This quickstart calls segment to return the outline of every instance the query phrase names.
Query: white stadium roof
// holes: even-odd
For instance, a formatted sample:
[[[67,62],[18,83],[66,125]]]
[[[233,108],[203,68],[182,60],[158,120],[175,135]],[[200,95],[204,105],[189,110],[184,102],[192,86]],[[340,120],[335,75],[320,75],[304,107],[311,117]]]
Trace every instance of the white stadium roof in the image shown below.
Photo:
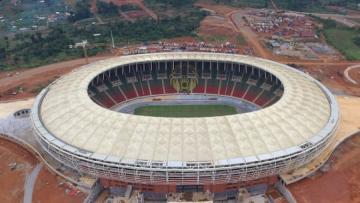
[[[316,142],[326,135],[320,133],[329,122],[331,115],[331,104],[326,91],[321,84],[305,74],[278,63],[248,56],[190,52],[176,52],[126,56],[108,59],[87,65],[61,78],[49,86],[40,103],[39,113],[42,124],[50,135],[58,140],[52,142],[61,142],[64,147],[77,148],[90,152],[90,157],[126,163],[132,163],[136,160],[145,160],[155,162],[165,162],[169,166],[180,166],[185,162],[207,162],[223,165],[230,163],[240,163],[268,159],[281,156],[299,151],[302,144]],[[254,112],[227,116],[195,118],[164,118],[132,115],[116,112],[102,107],[93,102],[88,95],[87,91],[89,83],[102,72],[121,65],[131,63],[158,60],[212,60],[236,62],[255,66],[273,74],[284,84],[284,93],[281,99],[271,106]]]

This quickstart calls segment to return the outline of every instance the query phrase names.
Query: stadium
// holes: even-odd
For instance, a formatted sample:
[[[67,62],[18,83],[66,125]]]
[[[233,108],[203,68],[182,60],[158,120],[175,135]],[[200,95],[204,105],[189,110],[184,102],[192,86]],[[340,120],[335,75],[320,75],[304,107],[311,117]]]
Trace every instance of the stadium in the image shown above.
[[[319,82],[306,74],[288,66],[271,61],[254,57],[229,54],[190,52],[171,52],[118,57],[86,65],[60,78],[48,86],[37,96],[31,112],[31,118],[34,132],[42,148],[52,157],[63,164],[83,173],[99,178],[104,186],[123,186],[130,185],[143,191],[168,192],[201,191],[224,192],[246,186],[262,183],[272,184],[276,182],[279,174],[295,169],[308,163],[320,154],[329,144],[338,126],[339,110],[335,99],[328,89]],[[155,109],[141,110],[138,109],[163,106],[166,110],[160,111]],[[173,109],[182,105],[189,109]]]

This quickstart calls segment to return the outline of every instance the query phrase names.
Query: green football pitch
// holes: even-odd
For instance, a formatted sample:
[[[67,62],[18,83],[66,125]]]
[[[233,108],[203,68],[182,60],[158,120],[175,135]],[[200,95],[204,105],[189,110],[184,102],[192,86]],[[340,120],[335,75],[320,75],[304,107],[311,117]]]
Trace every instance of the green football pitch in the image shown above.
[[[145,106],[135,109],[134,114],[139,115],[159,117],[204,117],[219,116],[237,114],[236,108],[231,106],[225,105],[153,105],[151,106]]]

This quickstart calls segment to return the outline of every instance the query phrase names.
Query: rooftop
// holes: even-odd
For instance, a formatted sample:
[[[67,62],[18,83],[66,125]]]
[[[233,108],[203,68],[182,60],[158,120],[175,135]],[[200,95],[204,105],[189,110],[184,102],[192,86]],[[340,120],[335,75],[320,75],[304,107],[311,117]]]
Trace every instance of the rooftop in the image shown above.
[[[39,113],[42,122],[49,134],[44,136],[55,137],[54,142],[71,151],[81,149],[89,152],[91,157],[123,162],[133,163],[137,160],[145,160],[154,162],[165,163],[169,166],[180,166],[185,162],[200,162],[218,164],[249,162],[277,157],[300,151],[300,145],[310,143],[315,144],[324,137],[328,136],[331,113],[332,105],[336,106],[336,102],[331,104],[327,97],[332,97],[322,85],[310,77],[285,65],[255,57],[227,54],[218,54],[194,52],[179,52],[177,53],[164,53],[136,55],[114,58],[89,64],[61,78],[47,88],[47,92],[42,92],[43,100],[38,100],[41,104]],[[265,70],[275,75],[284,84],[284,94],[278,102],[267,108],[249,113],[217,117],[199,118],[165,118],[130,115],[112,111],[99,106],[90,99],[87,92],[88,85],[94,77],[107,70],[127,63],[160,60],[175,60],[215,60],[235,62],[252,65]]]

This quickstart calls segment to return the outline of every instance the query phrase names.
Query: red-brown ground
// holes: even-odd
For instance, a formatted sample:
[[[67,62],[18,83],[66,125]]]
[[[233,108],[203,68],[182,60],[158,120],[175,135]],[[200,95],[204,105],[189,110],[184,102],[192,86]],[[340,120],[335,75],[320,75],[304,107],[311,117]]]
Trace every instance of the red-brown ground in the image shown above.
[[[335,93],[340,95],[347,94],[355,96],[360,96],[360,85],[355,85],[346,80],[344,76],[344,70],[350,65],[345,65],[338,63],[333,63],[323,64],[319,63],[315,64],[311,64],[301,65],[301,62],[297,62],[305,71],[310,73],[310,75],[317,79],[324,84]]]
[[[359,68],[355,68],[349,71],[349,75],[351,78],[351,79],[355,80],[360,86],[360,66]]]
[[[137,5],[142,11],[155,20],[157,20],[158,16],[150,9],[145,6],[143,0],[105,0],[108,2],[113,2],[114,4],[119,6],[128,4]],[[137,17],[139,16],[134,16],[135,19],[139,18]],[[130,14],[129,17],[132,17]]]
[[[34,155],[22,147],[10,141],[0,138],[0,202],[22,202],[24,197],[24,186],[26,174],[30,173],[38,162]],[[68,203],[83,202],[85,195],[84,193],[78,192],[65,184],[61,185],[58,184],[64,181],[48,171],[45,166],[43,166],[36,180],[32,198],[34,203]],[[11,170],[9,164],[16,163],[17,167],[13,170]]]
[[[203,0],[199,0],[195,5],[200,7],[208,9],[215,12],[219,14],[225,15],[231,12],[236,10],[238,8],[229,7],[229,6],[213,4],[208,2],[209,1]]]
[[[356,203],[360,202],[360,149],[360,134],[357,134],[340,145],[332,155],[328,162],[330,165],[330,169],[326,172],[317,171],[314,176],[300,181],[289,186],[290,190],[296,199],[298,203]]]
[[[179,44],[188,42],[189,43],[195,43],[196,41],[197,40],[193,37],[189,36],[183,36],[185,37],[180,37],[169,39],[165,39],[161,41],[168,42],[170,42],[179,43]]]
[[[195,5],[206,9],[212,13],[212,15],[207,16],[200,24],[199,28],[197,30],[197,34],[202,38],[201,40],[207,43],[214,43],[212,42],[221,43],[229,42],[233,45],[236,45],[236,47],[239,51],[239,54],[243,54],[252,55],[254,51],[252,44],[246,36],[241,32],[238,29],[231,20],[230,16],[231,12],[233,12],[237,9],[226,6],[210,4],[204,1],[200,1]],[[244,40],[238,40],[242,38]]]
[[[26,98],[35,96],[41,88],[46,86],[57,78],[63,75],[80,66],[85,64],[85,60],[81,58],[78,59],[47,65],[41,67],[30,69],[20,69],[15,71],[5,72],[0,72],[0,101],[12,100]],[[88,58],[91,62],[107,58],[110,56],[103,56],[99,57]],[[18,92],[21,87],[23,92]],[[18,93],[15,95],[11,94],[14,92]],[[16,74],[17,71],[20,74]],[[9,74],[12,76],[7,76]]]
[[[235,28],[231,21],[229,19],[226,15],[231,12],[235,10],[235,9],[230,7],[205,3],[200,1],[196,5],[200,7],[205,8],[213,12],[215,14],[213,15],[208,16],[200,23],[200,27],[197,30],[197,34],[202,37],[204,41],[208,41],[211,37],[216,36],[222,36],[226,37],[227,41],[228,41],[235,44],[236,42],[237,44],[236,39],[240,34]]]
[[[30,173],[31,171],[38,162],[29,152],[15,144],[6,140],[0,139],[0,189],[0,202],[22,202],[24,193],[24,186],[26,174]],[[9,164],[13,164],[11,163],[16,163],[17,165],[15,169],[11,171]]]
[[[49,202],[54,203],[78,203],[82,202],[86,198],[85,194],[73,188],[68,186],[67,184],[63,184],[64,181],[51,173],[45,168],[42,168],[37,179],[34,190],[33,195],[33,202],[41,203],[45,203]]]
[[[197,31],[198,35],[202,37],[206,43],[210,41],[208,40],[214,36],[219,36],[226,37],[226,41],[228,41],[232,43],[236,43],[236,37],[240,34],[236,32],[235,32],[231,26],[232,25],[223,20],[218,19],[212,16],[208,16],[201,22],[200,26]]]

